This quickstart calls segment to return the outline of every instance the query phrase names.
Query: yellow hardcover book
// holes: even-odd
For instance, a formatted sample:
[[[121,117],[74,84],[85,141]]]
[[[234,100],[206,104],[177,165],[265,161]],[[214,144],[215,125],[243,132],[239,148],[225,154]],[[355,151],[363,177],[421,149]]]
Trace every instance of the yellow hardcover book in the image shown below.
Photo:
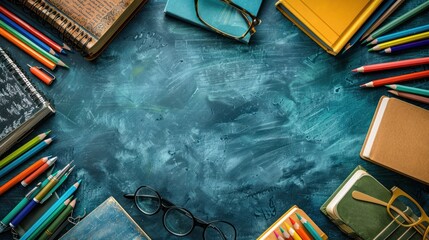
[[[300,221],[295,214],[297,213],[311,225],[315,232],[319,237],[318,239],[327,240],[328,236],[320,229],[306,213],[301,209],[298,206],[294,205],[275,222],[258,237],[257,240],[278,240],[274,232],[274,231],[283,238],[283,234],[280,229],[281,227],[284,231],[288,231],[287,230],[285,223],[290,226],[294,225],[290,222],[289,218],[292,218],[298,224],[300,228],[302,228],[304,232],[306,232],[308,236],[312,235]]]
[[[382,0],[332,0],[328,1],[312,0],[279,0],[276,4],[277,9],[324,49],[329,53],[336,56],[377,8],[382,2]]]

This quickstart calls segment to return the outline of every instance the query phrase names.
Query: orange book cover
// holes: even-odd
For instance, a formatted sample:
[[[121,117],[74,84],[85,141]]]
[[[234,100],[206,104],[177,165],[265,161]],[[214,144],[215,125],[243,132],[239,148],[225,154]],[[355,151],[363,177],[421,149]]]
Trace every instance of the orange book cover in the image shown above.
[[[382,0],[348,0],[350,1],[338,0],[323,1],[315,0],[279,0],[276,4],[277,9],[330,54],[337,55],[359,29],[377,8],[382,2]]]

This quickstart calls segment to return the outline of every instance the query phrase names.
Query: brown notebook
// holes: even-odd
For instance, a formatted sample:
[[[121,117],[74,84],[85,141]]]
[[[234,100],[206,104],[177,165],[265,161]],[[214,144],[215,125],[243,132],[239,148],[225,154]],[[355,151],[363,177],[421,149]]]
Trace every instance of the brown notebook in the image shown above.
[[[93,60],[101,53],[114,37],[148,0],[52,0],[18,0],[22,5],[31,10],[60,32],[64,39],[75,48],[83,53],[88,60]]]
[[[429,111],[398,99],[385,97],[383,96],[380,100],[361,151],[360,156],[364,159],[405,175],[429,185]]]

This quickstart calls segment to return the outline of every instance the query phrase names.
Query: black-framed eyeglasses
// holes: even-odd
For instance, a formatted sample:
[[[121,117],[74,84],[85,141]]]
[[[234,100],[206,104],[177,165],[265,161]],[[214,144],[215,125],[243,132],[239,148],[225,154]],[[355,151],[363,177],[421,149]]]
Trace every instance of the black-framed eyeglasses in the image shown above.
[[[250,35],[252,35],[256,32],[255,27],[261,23],[261,20],[247,10],[236,4],[230,0],[194,0],[196,13],[199,20],[208,27],[214,31],[224,36],[239,40],[245,37],[250,31]]]
[[[215,221],[207,222],[193,216],[191,212],[184,208],[178,207],[174,204],[161,196],[156,190],[148,186],[140,186],[134,194],[124,194],[124,197],[130,199],[134,199],[135,204],[140,211],[146,215],[153,215],[157,213],[161,210],[163,210],[163,224],[166,230],[172,234],[178,236],[186,236],[191,233],[196,226],[203,227],[203,239],[208,240],[236,240],[236,228],[230,223],[226,221]]]

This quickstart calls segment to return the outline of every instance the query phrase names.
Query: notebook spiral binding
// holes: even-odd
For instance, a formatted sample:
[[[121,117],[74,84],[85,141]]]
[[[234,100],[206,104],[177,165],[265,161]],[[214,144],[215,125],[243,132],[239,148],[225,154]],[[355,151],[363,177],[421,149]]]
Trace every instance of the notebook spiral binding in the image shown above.
[[[24,72],[4,50],[0,47],[0,63],[2,59],[3,60],[6,61],[6,67],[11,71],[15,78],[23,80],[19,82],[25,89],[30,91],[31,95],[35,101],[40,103],[41,105],[48,104],[44,97],[32,83]]]
[[[57,31],[64,42],[72,46],[83,55],[86,56],[87,54],[84,50],[85,48],[93,39],[84,29],[77,24],[73,22],[66,17],[62,15],[62,13],[52,6],[43,0],[13,0],[13,2],[16,2],[24,6],[26,6],[31,10],[30,12],[34,13],[41,18],[43,22],[47,23]]]

